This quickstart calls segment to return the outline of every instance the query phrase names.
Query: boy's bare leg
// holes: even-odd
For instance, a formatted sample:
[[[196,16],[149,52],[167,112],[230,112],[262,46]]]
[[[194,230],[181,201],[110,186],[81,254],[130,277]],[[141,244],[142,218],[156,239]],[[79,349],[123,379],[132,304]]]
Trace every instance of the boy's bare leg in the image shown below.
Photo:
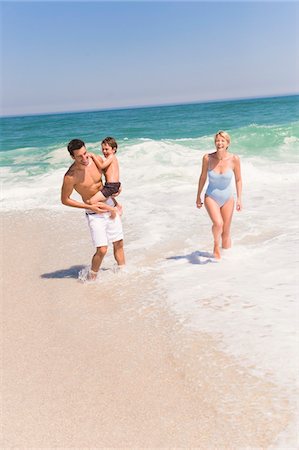
[[[112,198],[113,201],[115,206],[117,209],[118,214],[121,216],[123,212],[123,210],[122,205],[115,200],[115,198]]]
[[[114,208],[106,204],[105,201],[108,199],[101,193],[103,192],[99,191],[87,201],[88,204],[92,204],[101,203],[101,205],[100,207],[104,209],[108,212],[110,212],[110,218],[113,219],[116,217],[116,213],[119,211]]]

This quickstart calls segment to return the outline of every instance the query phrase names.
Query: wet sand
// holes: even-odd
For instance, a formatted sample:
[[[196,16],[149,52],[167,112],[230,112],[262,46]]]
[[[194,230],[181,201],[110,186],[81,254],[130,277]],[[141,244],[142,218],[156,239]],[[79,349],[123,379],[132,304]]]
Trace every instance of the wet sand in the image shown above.
[[[84,219],[77,211],[45,213],[37,211],[23,214],[9,214],[2,218],[3,232],[3,267],[2,342],[3,448],[183,448],[220,449],[269,448],[291,420],[291,412],[282,392],[270,382],[252,375],[232,358],[220,351],[217,339],[206,334],[187,332],[174,315],[167,310],[162,291],[158,291],[155,271],[113,274],[98,284],[84,284],[77,281],[78,271],[89,262],[93,251]],[[109,268],[113,263],[111,249],[104,266]],[[127,259],[133,256],[127,251]]]

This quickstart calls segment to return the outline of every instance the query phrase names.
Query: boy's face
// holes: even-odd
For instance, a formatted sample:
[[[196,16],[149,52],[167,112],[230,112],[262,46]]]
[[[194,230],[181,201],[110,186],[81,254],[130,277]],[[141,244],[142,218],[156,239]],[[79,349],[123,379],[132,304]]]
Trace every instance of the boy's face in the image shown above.
[[[110,146],[109,144],[105,143],[103,143],[102,146],[102,150],[103,154],[106,158],[112,154],[116,153],[115,152],[115,149]]]

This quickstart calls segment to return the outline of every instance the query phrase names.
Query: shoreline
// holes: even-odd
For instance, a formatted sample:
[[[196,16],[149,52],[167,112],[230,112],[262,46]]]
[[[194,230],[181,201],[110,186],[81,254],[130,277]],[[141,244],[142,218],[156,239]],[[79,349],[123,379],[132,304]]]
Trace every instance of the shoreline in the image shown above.
[[[33,211],[24,213],[9,213],[1,216],[3,228],[3,355],[3,447],[39,448],[56,447],[129,447],[234,448],[270,448],[292,420],[290,406],[278,387],[265,379],[252,375],[233,358],[222,352],[216,338],[205,333],[187,332],[166,306],[162,293],[157,290],[155,274],[149,270],[115,274],[108,272],[113,261],[111,247],[103,266],[108,274],[101,283],[84,284],[77,281],[78,271],[89,263],[93,250],[84,219],[78,221],[78,211],[54,212]]]

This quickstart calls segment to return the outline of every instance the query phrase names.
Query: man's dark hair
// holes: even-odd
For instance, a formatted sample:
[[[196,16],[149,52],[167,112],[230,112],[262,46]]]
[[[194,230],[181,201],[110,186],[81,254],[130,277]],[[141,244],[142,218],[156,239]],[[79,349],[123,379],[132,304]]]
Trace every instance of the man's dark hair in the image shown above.
[[[68,150],[71,156],[74,156],[74,151],[79,149],[84,146],[85,148],[85,144],[82,140],[78,139],[74,139],[70,141],[67,147]]]
[[[115,148],[115,151],[117,151],[118,145],[116,141],[113,137],[106,137],[106,138],[102,140],[101,144],[106,144],[110,145],[114,150]]]

